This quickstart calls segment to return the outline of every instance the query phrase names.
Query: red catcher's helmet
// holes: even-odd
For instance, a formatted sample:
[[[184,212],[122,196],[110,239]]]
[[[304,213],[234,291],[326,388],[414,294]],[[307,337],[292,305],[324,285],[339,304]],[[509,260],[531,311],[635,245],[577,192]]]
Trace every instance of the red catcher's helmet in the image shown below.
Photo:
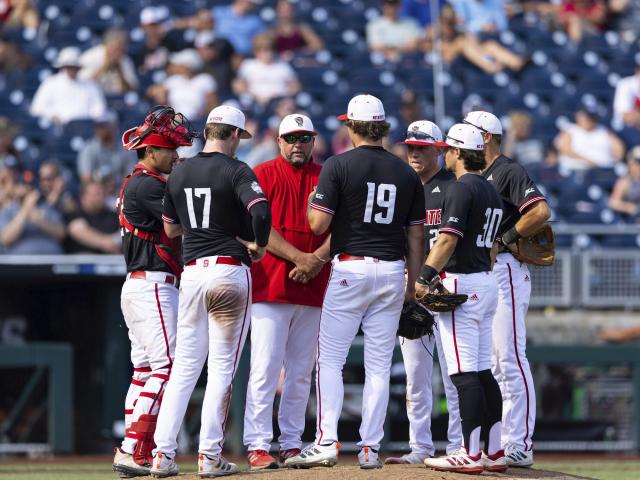
[[[150,110],[145,119],[143,125],[138,126],[125,131],[122,137],[123,147],[126,150],[135,150],[144,148],[150,146],[174,149],[183,146],[191,146],[193,140],[198,134],[191,129],[190,123],[186,117],[180,113],[178,113],[171,107],[163,105],[159,105]]]

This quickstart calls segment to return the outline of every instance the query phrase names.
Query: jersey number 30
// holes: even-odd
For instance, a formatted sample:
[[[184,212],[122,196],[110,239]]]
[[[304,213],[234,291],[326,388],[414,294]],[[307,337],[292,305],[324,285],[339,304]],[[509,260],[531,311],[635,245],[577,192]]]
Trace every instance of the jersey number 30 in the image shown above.
[[[497,234],[497,230],[500,224],[503,213],[502,209],[497,209],[487,208],[485,213],[486,217],[486,221],[483,227],[483,232],[477,236],[476,243],[478,247],[482,247],[491,248],[494,240]]]
[[[204,197],[204,204],[203,208],[201,228],[205,229],[209,227],[209,220],[211,200],[211,188],[184,188],[190,224],[190,227],[194,229],[198,228],[193,198],[194,196],[200,198]]]
[[[392,184],[381,184],[377,186],[377,197],[376,194],[376,184],[371,182],[367,182],[368,192],[366,205],[364,215],[364,223],[371,223],[373,217],[373,222],[381,224],[389,224],[392,222],[394,213],[396,196],[396,186]],[[378,207],[385,209],[384,212],[378,212],[373,216],[374,199]]]

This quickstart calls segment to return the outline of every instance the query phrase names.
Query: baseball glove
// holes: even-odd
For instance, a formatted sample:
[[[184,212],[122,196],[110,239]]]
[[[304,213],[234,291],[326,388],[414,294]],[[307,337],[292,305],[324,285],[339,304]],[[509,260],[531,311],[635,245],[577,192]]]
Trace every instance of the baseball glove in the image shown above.
[[[468,295],[449,292],[441,283],[437,283],[434,287],[434,291],[429,292],[421,296],[416,296],[417,301],[419,302],[431,311],[440,312],[445,312],[453,310],[467,301]]]
[[[512,244],[508,245],[509,250],[517,260],[523,263],[540,266],[549,266],[553,264],[555,253],[555,240],[551,225],[545,222],[538,230],[528,237],[522,237]]]
[[[400,318],[398,330],[398,335],[411,340],[418,339],[425,335],[434,336],[433,328],[435,324],[435,320],[432,314],[422,305],[417,302],[408,302],[403,305],[402,312]]]

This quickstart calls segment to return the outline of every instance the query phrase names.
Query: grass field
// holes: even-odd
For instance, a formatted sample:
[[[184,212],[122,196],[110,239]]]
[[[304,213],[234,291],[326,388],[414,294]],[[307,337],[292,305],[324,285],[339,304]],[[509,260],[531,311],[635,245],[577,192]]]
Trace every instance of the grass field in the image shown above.
[[[588,478],[604,480],[640,480],[640,460],[602,459],[592,458],[558,462],[549,460],[536,462],[536,469],[511,469],[505,474],[490,474],[491,477],[503,479],[548,479],[559,480],[563,479]],[[418,466],[388,466],[379,471],[361,471],[346,459],[341,465],[332,469],[292,470],[272,470],[267,472],[239,475],[235,478],[250,476],[252,480],[267,479],[277,480],[284,479],[323,479],[338,478],[345,480],[353,478],[372,479],[450,479],[471,478],[465,475],[437,473]],[[111,480],[119,478],[111,471],[110,460],[105,457],[105,462],[84,463],[78,462],[62,463],[58,460],[52,463],[40,461],[35,462],[23,461],[0,462],[0,479],[23,480]],[[183,473],[180,480],[194,479],[198,478],[195,474],[197,467],[195,463],[183,462],[179,464]]]

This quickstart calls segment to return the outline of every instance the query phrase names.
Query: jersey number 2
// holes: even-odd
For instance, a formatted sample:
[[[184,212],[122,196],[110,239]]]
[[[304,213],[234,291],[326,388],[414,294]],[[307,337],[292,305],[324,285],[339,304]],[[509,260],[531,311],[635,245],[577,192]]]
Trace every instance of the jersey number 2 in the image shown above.
[[[491,248],[496,235],[497,235],[497,230],[500,224],[503,213],[502,209],[497,209],[487,208],[485,213],[486,217],[486,221],[483,227],[483,232],[477,236],[477,240],[476,243],[478,247],[482,247]]]
[[[204,229],[209,228],[209,219],[211,200],[211,188],[184,188],[190,224],[192,229],[198,228],[193,198],[194,196],[200,198],[204,196],[204,202],[201,227]]]
[[[368,192],[364,218],[364,223],[371,223],[372,219],[372,215],[375,223],[384,224],[390,224],[392,221],[395,207],[396,191],[396,186],[392,184],[380,184],[377,188],[377,198],[376,195],[376,187],[375,183],[367,182]],[[379,212],[373,215],[374,198],[375,198],[377,206],[386,209],[384,212]]]

